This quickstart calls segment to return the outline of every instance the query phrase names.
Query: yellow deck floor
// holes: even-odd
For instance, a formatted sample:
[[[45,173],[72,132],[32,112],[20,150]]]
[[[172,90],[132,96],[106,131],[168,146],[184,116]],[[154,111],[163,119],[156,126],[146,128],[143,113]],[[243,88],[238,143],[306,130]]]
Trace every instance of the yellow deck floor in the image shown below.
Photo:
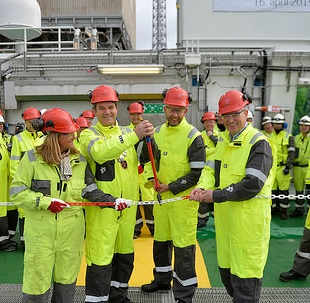
[[[130,287],[139,287],[143,284],[149,283],[153,278],[153,271],[154,265],[152,256],[153,238],[150,236],[146,227],[143,227],[141,235],[139,238],[134,240],[135,254],[134,268],[129,284]],[[196,248],[196,269],[198,280],[198,288],[211,288],[210,283],[207,271],[201,251],[197,241]],[[85,258],[83,255],[83,258],[79,275],[77,282],[77,286],[85,286],[85,281],[86,265]]]

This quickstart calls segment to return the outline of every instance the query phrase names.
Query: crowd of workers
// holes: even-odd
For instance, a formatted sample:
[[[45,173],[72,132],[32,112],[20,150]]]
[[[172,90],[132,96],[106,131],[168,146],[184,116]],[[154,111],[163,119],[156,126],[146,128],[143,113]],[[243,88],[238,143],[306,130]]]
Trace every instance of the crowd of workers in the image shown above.
[[[219,271],[223,284],[235,303],[259,302],[263,275],[268,253],[271,215],[279,215],[282,220],[288,219],[290,182],[293,176],[296,193],[295,208],[290,217],[304,216],[306,208],[304,189],[310,190],[309,143],[310,118],[306,115],[299,120],[300,134],[294,137],[286,131],[286,123],[283,114],[277,114],[272,118],[265,116],[262,121],[262,131],[253,127],[253,115],[248,108],[252,98],[238,91],[230,90],[219,98],[218,113],[206,112],[201,119],[204,129],[201,133],[185,119],[191,100],[190,94],[180,87],[173,87],[162,92],[166,122],[155,127],[147,120],[143,120],[144,102],[138,100],[127,107],[131,125],[121,127],[117,119],[119,96],[111,86],[101,85],[88,93],[93,110],[87,110],[75,119],[65,110],[58,108],[39,111],[35,108],[28,108],[22,113],[26,129],[10,137],[4,130],[5,120],[2,111],[0,115],[0,163],[2,187],[0,201],[11,201],[15,206],[0,206],[0,250],[10,252],[17,250],[17,243],[12,240],[19,222],[20,242],[24,250],[23,303],[45,303],[53,280],[52,303],[73,303],[76,281],[80,268],[84,241],[86,263],[85,302],[112,303],[130,303],[128,296],[128,283],[134,267],[134,239],[140,236],[144,215],[146,224],[153,238],[154,279],[140,288],[144,293],[152,293],[172,289],[176,303],[191,303],[198,284],[195,268],[196,230],[206,225],[210,215],[214,217]],[[305,279],[310,272],[310,218],[308,214],[302,240],[291,270],[280,274],[281,281]],[[158,201],[151,205],[138,205],[138,201]],[[93,203],[79,205],[81,201]],[[96,116],[97,124],[91,125]],[[173,199],[173,204],[164,202]]]

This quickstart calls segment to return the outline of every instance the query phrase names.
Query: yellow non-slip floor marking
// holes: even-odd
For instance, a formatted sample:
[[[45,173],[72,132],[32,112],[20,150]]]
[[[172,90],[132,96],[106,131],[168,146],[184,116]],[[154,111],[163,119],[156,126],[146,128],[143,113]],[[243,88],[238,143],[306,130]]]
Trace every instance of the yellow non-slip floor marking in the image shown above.
[[[141,236],[137,239],[134,240],[135,257],[134,264],[134,269],[131,278],[129,282],[129,286],[134,287],[139,287],[143,284],[149,283],[153,278],[153,269],[154,267],[152,249],[153,251],[153,238],[149,234],[147,228],[143,227]],[[198,280],[198,288],[209,288],[211,287],[207,271],[201,251],[197,241],[196,250],[196,269]],[[81,267],[77,282],[77,286],[85,286],[85,282],[86,266],[85,257],[83,256]]]

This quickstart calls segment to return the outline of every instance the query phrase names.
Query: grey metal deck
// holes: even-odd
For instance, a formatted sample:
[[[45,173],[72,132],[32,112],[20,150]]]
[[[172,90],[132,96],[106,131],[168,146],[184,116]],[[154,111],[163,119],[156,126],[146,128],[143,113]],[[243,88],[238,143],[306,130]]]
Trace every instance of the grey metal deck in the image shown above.
[[[261,299],[261,303],[310,303],[310,288],[263,288]],[[206,289],[198,288],[192,303],[232,303],[231,299],[227,294],[224,288],[214,288]],[[129,288],[129,298],[136,303],[173,303],[174,301],[173,296],[171,291],[164,293],[158,293],[150,295],[142,293],[139,288]],[[11,284],[0,284],[0,303],[21,303],[21,285]],[[77,287],[75,298],[75,303],[84,303],[84,287]]]

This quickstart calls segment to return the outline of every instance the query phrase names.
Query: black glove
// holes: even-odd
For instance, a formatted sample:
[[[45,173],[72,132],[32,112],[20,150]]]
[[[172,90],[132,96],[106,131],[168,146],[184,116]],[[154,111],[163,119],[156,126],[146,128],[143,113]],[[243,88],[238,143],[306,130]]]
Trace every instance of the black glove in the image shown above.
[[[289,173],[289,167],[288,166],[285,166],[284,170],[283,168],[283,173],[284,175],[288,175]]]

